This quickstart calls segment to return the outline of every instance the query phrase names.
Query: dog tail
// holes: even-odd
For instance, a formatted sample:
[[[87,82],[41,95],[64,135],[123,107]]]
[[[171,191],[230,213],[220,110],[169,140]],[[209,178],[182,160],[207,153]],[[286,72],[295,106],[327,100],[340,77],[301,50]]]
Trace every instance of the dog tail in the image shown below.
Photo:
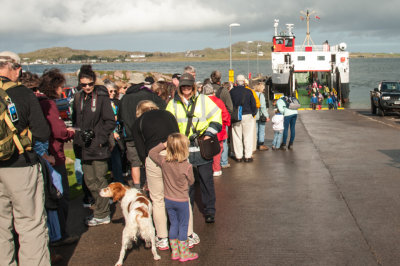
[[[139,223],[139,219],[142,218],[148,218],[149,216],[149,212],[144,207],[140,206],[140,207],[135,208],[135,210],[138,214],[136,215],[135,219],[137,223],[138,225]]]

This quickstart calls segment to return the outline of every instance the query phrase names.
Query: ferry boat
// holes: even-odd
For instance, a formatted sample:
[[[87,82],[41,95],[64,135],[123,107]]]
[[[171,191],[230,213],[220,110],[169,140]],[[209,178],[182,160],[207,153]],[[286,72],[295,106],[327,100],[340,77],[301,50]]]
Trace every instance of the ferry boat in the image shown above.
[[[323,45],[315,45],[312,40],[309,31],[309,24],[310,14],[307,10],[307,35],[302,46],[296,46],[295,43],[296,38],[292,31],[294,24],[286,24],[288,30],[282,33],[278,33],[279,20],[275,19],[274,23],[275,33],[273,37],[273,43],[271,55],[272,67],[272,73],[270,91],[270,99],[277,98],[283,95],[297,96],[299,84],[311,84],[317,80],[320,84],[328,86],[331,90],[334,88],[341,103],[345,103],[349,101],[349,52],[345,50],[348,48],[344,42],[337,45],[329,45],[327,40]]]

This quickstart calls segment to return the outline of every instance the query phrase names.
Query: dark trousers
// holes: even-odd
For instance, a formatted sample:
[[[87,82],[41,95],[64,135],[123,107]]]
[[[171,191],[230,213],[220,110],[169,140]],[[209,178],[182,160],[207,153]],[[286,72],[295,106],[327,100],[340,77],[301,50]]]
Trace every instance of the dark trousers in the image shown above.
[[[200,185],[201,192],[202,202],[204,206],[204,210],[203,212],[205,215],[210,214],[215,215],[216,210],[215,205],[216,197],[215,192],[213,175],[212,162],[206,164],[197,166],[193,166],[194,173],[195,179],[199,181]],[[195,189],[194,184],[190,188],[189,193],[192,206],[193,207],[194,200],[195,196]]]
[[[61,175],[62,179],[63,192],[63,196],[59,201],[59,205],[57,209],[57,213],[59,221],[60,227],[61,235],[63,239],[68,237],[68,234],[66,230],[67,226],[67,222],[69,206],[69,187],[68,176],[65,164],[61,165],[56,165],[52,167]]]
[[[285,116],[284,119],[284,126],[283,139],[282,144],[286,144],[287,139],[288,135],[289,128],[290,126],[290,137],[289,144],[291,144],[294,142],[295,136],[295,127],[297,118],[297,114],[293,114],[295,115]]]
[[[118,145],[115,145],[113,150],[112,151],[110,160],[111,162],[111,168],[113,175],[113,181],[116,182],[125,183],[124,180],[122,170],[122,166],[121,153],[119,148]]]
[[[100,161],[82,161],[82,166],[84,174],[84,177],[86,184],[90,191],[95,201],[93,214],[95,218],[104,218],[109,215],[110,215],[109,198],[104,198],[99,195],[100,189],[107,187],[108,183],[105,177],[108,169],[107,161],[104,160]]]
[[[170,223],[169,235],[169,239],[177,239],[180,241],[186,241],[187,239],[188,226],[190,214],[189,211],[189,202],[179,202],[165,199],[165,205],[168,215]]]

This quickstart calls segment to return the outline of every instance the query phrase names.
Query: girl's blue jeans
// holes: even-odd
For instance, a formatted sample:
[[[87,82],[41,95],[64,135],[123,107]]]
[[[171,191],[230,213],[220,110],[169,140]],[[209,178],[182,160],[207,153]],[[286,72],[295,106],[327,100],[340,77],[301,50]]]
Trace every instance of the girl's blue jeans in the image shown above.
[[[189,205],[189,201],[183,202],[179,202],[170,200],[165,198],[165,205],[168,215],[170,222],[169,239],[177,239],[180,241],[187,241],[187,235],[190,212]]]
[[[281,131],[274,131],[274,138],[272,142],[272,146],[278,149],[280,148],[282,141],[283,136],[283,132]]]

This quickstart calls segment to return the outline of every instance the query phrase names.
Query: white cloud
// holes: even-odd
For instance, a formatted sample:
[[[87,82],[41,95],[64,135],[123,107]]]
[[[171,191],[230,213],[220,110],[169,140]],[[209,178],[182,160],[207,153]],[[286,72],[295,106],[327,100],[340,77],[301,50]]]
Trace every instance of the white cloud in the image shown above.
[[[5,15],[0,17],[0,24],[9,26],[0,28],[1,32],[20,32],[37,31],[52,34],[58,34],[74,36],[105,34],[120,32],[132,33],[137,32],[162,31],[176,31],[202,29],[206,29],[216,25],[228,24],[235,19],[236,14],[223,14],[220,10],[211,8],[212,6],[202,4],[198,1],[157,0],[143,1],[105,0],[101,1],[93,0],[72,0],[68,1],[40,0],[38,1],[26,1],[21,7],[19,1],[9,1],[3,8],[2,14],[15,14],[17,9],[19,19],[12,23],[7,23],[9,17]]]

